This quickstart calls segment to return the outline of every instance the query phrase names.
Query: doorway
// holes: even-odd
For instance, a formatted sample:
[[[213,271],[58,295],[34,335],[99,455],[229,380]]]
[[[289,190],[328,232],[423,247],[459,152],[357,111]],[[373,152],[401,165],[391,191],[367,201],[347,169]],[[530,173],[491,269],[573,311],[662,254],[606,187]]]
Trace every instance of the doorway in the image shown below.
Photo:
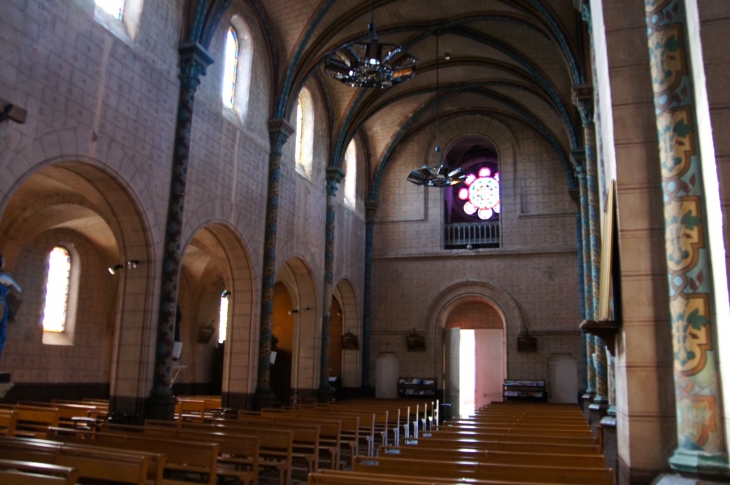
[[[446,393],[447,401],[451,406],[451,417],[467,417],[472,415],[479,409],[494,401],[502,401],[502,386],[506,373],[505,331],[502,316],[493,306],[483,301],[471,301],[458,303],[449,314],[446,325],[445,352],[446,378]]]

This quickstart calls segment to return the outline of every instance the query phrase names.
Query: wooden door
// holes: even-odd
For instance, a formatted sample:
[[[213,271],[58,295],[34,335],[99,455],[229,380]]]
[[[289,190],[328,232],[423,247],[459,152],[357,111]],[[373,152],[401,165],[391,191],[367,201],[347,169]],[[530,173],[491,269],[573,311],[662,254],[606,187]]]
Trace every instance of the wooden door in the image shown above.
[[[505,362],[503,341],[504,329],[475,329],[475,373],[476,377],[475,390],[475,408],[479,409],[493,401],[501,401]]]

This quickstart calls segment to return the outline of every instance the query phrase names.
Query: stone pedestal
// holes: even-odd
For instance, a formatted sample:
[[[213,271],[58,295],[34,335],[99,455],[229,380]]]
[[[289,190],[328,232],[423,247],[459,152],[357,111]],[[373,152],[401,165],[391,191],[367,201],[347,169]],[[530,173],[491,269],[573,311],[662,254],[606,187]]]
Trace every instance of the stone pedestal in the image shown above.
[[[589,407],[593,402],[594,398],[594,394],[588,392],[581,395],[582,403],[582,409],[586,419],[590,424],[591,416]]]
[[[606,460],[607,467],[614,470],[614,476],[617,481],[618,474],[618,452],[616,424],[616,420],[615,416],[608,415],[601,419],[600,424],[601,431],[603,434],[603,454]]]
[[[594,437],[598,438],[599,428],[601,421],[606,415],[607,405],[596,403],[592,403],[588,406],[590,414],[590,418],[589,421],[591,429],[593,432]]]

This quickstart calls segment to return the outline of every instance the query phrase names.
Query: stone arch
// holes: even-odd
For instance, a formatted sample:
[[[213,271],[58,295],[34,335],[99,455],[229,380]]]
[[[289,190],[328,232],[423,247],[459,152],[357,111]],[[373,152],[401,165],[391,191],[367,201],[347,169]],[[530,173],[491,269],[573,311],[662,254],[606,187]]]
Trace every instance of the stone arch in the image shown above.
[[[516,342],[517,335],[526,330],[520,309],[517,303],[509,293],[498,286],[488,282],[470,281],[465,281],[451,286],[440,293],[429,306],[426,313],[426,327],[427,333],[433,332],[437,350],[444,346],[444,328],[449,315],[453,310],[463,303],[474,301],[479,301],[490,305],[496,309],[502,318],[505,328],[505,348],[506,368],[509,375],[510,362],[512,342]],[[434,356],[435,360],[434,369],[442,369],[443,365],[442,354],[435,351]]]
[[[199,325],[205,323],[201,319],[204,314],[208,317],[218,309],[215,302],[211,301],[211,295],[220,294],[223,290],[230,291],[226,342],[220,364],[220,375],[212,376],[216,369],[196,367],[194,376],[206,379],[221,379],[220,390],[227,406],[245,404],[246,395],[251,392],[255,384],[255,354],[257,310],[256,306],[257,296],[250,253],[244,240],[228,222],[219,220],[206,220],[196,224],[182,249],[183,254],[180,291],[191,292],[191,283],[197,282],[205,288],[197,288],[196,306],[191,309],[196,318],[188,332],[188,341],[196,348],[194,352],[186,354],[184,344],[182,362],[186,357],[198,364],[198,359],[203,360],[202,367],[209,365],[211,349],[198,349],[195,341]],[[214,390],[218,391],[218,382],[209,382]],[[212,346],[216,345],[218,333],[215,331]]]
[[[91,379],[90,373],[67,370],[85,368],[81,363],[72,363],[69,359],[82,359],[84,355],[102,355],[108,370],[101,383],[109,387],[92,391],[110,398],[112,408],[124,412],[138,412],[151,384],[151,367],[146,365],[154,348],[155,328],[153,315],[156,261],[148,222],[137,198],[125,178],[97,160],[90,161],[84,157],[65,156],[32,164],[26,172],[20,175],[4,195],[1,204],[0,234],[4,234],[0,251],[6,251],[11,262],[17,258],[30,263],[21,267],[9,267],[29,288],[28,303],[18,316],[29,324],[35,318],[33,301],[42,301],[42,296],[33,291],[44,277],[44,267],[35,254],[39,248],[63,240],[83,249],[82,288],[93,289],[97,296],[78,303],[81,324],[76,326],[74,349],[64,350],[52,346],[40,347],[42,339],[30,334],[36,352],[48,358],[48,368],[36,377],[40,383],[55,382],[75,382]],[[110,276],[105,269],[120,264],[126,269]],[[100,290],[104,308],[97,308],[100,302],[96,302]],[[33,333],[37,330],[30,325],[22,331]],[[125,263],[129,261],[137,261],[133,268]]]
[[[350,280],[345,277],[339,280],[334,289],[334,296],[339,303],[342,310],[342,326],[343,334],[349,332],[357,336],[360,344],[358,350],[342,350],[342,387],[349,388],[360,387],[361,370],[362,321],[356,294],[354,288]],[[332,333],[331,338],[333,341],[341,337]]]
[[[292,357],[292,373],[291,377],[292,389],[296,389],[299,397],[313,397],[318,387],[321,332],[321,322],[316,287],[311,269],[304,260],[298,257],[291,257],[282,264],[277,273],[276,283],[280,282],[285,285],[290,295],[295,312]]]

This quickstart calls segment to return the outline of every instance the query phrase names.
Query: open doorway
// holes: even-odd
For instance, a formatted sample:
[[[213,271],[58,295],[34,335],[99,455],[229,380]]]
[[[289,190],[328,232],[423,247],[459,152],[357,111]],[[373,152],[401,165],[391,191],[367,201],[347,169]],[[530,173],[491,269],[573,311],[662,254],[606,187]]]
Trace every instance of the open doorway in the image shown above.
[[[502,401],[502,385],[506,370],[505,331],[502,316],[493,306],[482,300],[470,300],[457,303],[449,313],[446,324],[445,352],[447,401],[451,404],[451,415],[465,417],[473,415],[475,411],[494,401]]]

